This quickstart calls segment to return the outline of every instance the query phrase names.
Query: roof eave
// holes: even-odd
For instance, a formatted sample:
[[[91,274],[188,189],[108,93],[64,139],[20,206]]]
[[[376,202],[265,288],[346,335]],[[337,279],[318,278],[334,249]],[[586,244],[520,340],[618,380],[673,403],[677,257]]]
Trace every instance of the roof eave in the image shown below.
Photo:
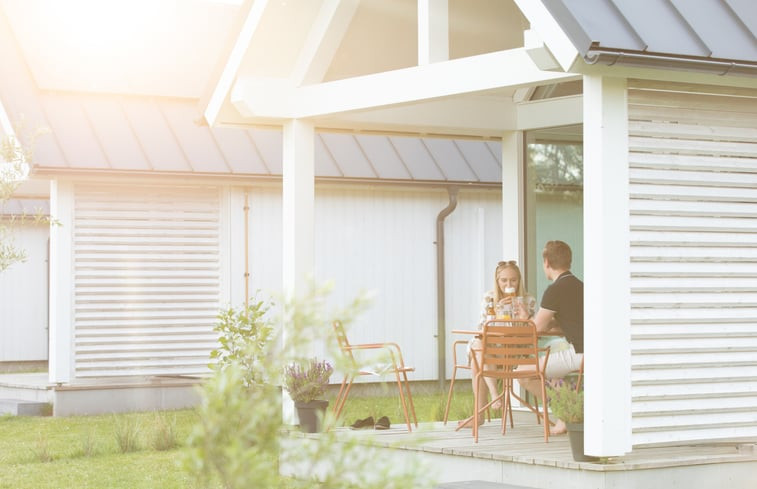
[[[588,49],[583,57],[588,65],[601,64],[609,66],[626,66],[636,68],[648,68],[665,69],[712,74],[723,76],[736,76],[757,77],[757,63],[722,59],[678,56],[662,53],[652,53],[605,48],[594,45]]]

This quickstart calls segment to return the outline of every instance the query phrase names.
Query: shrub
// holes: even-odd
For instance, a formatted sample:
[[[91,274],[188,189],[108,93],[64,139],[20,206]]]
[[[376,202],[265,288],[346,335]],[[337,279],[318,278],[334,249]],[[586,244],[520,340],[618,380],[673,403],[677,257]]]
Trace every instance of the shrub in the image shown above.
[[[327,288],[317,288],[311,285],[310,290],[299,299],[284,303],[283,318],[275,323],[285,325],[287,341],[283,341],[283,329],[278,329],[265,341],[250,340],[243,344],[233,343],[239,354],[229,358],[223,368],[216,368],[213,374],[203,385],[203,391],[198,413],[200,419],[189,438],[184,465],[194,474],[198,487],[219,486],[227,489],[242,488],[292,488],[327,487],[331,489],[392,489],[409,487],[420,488],[433,487],[434,482],[427,472],[419,468],[415,459],[408,458],[398,467],[394,459],[376,459],[372,451],[356,441],[337,442],[334,431],[327,431],[315,437],[304,438],[288,431],[282,418],[281,389],[268,381],[280,379],[286,365],[306,363],[313,353],[313,342],[330,339],[331,353],[336,356],[338,351],[331,325],[333,319],[339,318],[345,323],[359,311],[366,308],[362,297],[344,309],[331,314],[323,312]],[[323,426],[334,426],[333,412],[328,411]],[[251,361],[259,370],[251,377],[245,364]],[[238,313],[231,311],[230,317],[238,317]],[[316,472],[320,481],[314,481]]]
[[[174,415],[169,418],[168,414],[160,412],[156,412],[154,417],[153,430],[150,444],[153,449],[159,451],[163,451],[173,449],[179,445],[176,432],[176,416]]]
[[[217,317],[218,321],[213,329],[219,334],[219,347],[211,352],[211,358],[216,363],[211,367],[216,370],[221,370],[233,364],[239,364],[245,374],[243,381],[246,386],[264,381],[265,366],[261,364],[260,352],[264,351],[267,346],[272,334],[272,327],[266,317],[271,305],[263,301],[254,300],[245,307],[238,310],[231,307],[221,311]]]
[[[114,416],[114,434],[117,445],[122,453],[137,451],[139,447],[138,439],[139,435],[139,426],[137,421],[131,417],[125,416],[120,417]]]

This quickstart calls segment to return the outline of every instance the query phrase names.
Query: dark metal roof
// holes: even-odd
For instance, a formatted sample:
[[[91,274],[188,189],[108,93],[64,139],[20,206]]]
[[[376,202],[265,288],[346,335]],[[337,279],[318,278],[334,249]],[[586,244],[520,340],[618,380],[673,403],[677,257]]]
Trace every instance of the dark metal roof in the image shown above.
[[[716,73],[757,76],[757,1],[753,0],[542,0],[546,7],[588,63],[621,64]]]

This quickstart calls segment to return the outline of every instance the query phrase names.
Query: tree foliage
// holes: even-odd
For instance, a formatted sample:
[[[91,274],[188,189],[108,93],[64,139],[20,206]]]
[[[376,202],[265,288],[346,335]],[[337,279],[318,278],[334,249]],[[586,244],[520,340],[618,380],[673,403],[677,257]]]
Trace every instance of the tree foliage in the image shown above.
[[[229,324],[219,329],[227,339],[221,341],[212,376],[204,382],[199,410],[199,420],[189,439],[189,448],[185,463],[200,487],[246,488],[270,488],[389,489],[433,487],[433,478],[419,466],[413,457],[404,457],[400,464],[388,457],[378,457],[368,445],[355,439],[338,439],[334,429],[314,436],[303,434],[285,423],[282,416],[282,375],[287,365],[306,363],[313,355],[313,343],[324,340],[338,370],[345,371],[349,364],[339,355],[331,324],[338,317],[346,326],[365,306],[367,298],[361,294],[347,307],[334,311],[326,311],[326,300],[331,287],[311,285],[300,299],[284,299],[281,318],[271,319],[264,301],[254,301],[247,320],[243,309],[225,311],[218,317]],[[336,423],[329,410],[321,426],[333,427]]]
[[[582,146],[578,144],[531,144],[528,149],[529,153],[530,170],[533,176],[537,191],[551,191],[576,192],[583,188],[583,155]]]
[[[32,148],[37,137],[47,132],[43,129],[39,129],[28,136],[28,144],[23,144],[13,135],[7,135],[0,138],[0,274],[14,264],[25,261],[27,257],[26,251],[15,245],[14,232],[17,225],[26,222],[41,223],[39,222],[54,223],[51,219],[40,212],[30,213],[24,210],[10,211],[5,206],[23,181],[28,177],[29,165],[33,158]]]

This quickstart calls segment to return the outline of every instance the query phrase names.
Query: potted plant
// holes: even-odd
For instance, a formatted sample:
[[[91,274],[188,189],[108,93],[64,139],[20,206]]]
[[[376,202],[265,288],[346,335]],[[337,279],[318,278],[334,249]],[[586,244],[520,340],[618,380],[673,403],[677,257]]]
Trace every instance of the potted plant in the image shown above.
[[[574,383],[563,379],[559,379],[548,385],[547,390],[550,410],[553,416],[565,422],[567,427],[572,452],[574,460],[579,461],[594,461],[599,460],[595,457],[584,455],[584,393],[583,389],[577,389]]]
[[[319,361],[314,357],[305,365],[293,363],[284,368],[284,386],[294,402],[297,411],[300,427],[305,432],[312,433],[320,431],[320,422],[328,405],[328,401],[322,399],[334,368],[326,361]]]

